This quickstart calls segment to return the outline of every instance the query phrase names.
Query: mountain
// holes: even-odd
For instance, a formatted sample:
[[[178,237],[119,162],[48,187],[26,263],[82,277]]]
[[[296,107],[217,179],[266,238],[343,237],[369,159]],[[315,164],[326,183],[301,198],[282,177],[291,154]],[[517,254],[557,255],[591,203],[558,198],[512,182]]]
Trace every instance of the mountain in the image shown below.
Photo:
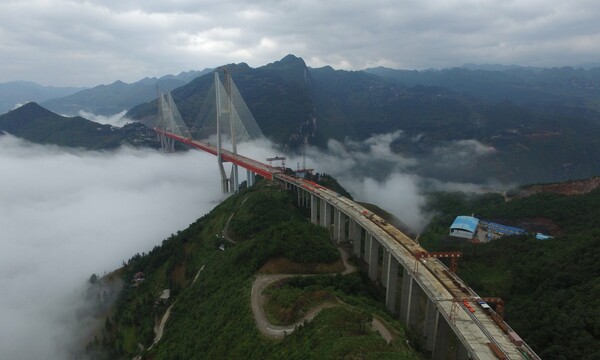
[[[548,113],[560,113],[570,115],[584,116],[597,120],[599,116],[600,106],[600,67],[587,70],[568,67],[558,68],[538,68],[511,66],[485,65],[465,65],[465,67],[440,70],[413,71],[392,69],[383,67],[367,69],[366,72],[394,80],[405,86],[433,86],[442,87],[487,101],[509,101],[536,111]]]
[[[471,71],[466,69],[419,73],[385,69],[378,71],[344,71],[325,67],[316,69],[308,68],[301,58],[289,55],[278,61],[254,69],[243,63],[227,65],[236,84],[264,134],[277,144],[293,149],[301,146],[305,137],[315,145],[326,149],[329,139],[363,141],[372,135],[402,131],[402,136],[392,143],[393,151],[418,160],[411,170],[421,175],[447,181],[484,182],[491,178],[518,183],[544,182],[589,177],[600,173],[600,142],[600,122],[590,114],[597,114],[581,95],[590,96],[594,92],[586,88],[565,87],[565,97],[554,91],[572,70],[550,69],[543,72],[548,79],[553,75],[557,80],[546,89],[530,95],[528,87],[520,92],[532,98],[539,97],[545,103],[552,103],[566,111],[539,110],[537,106],[520,105],[518,101],[499,100],[506,94],[512,94],[512,88],[502,85],[511,83],[511,77],[502,72],[477,71],[482,81],[469,81]],[[171,92],[184,120],[192,127],[199,127],[199,115],[213,80],[211,75],[204,75]],[[156,116],[156,102],[151,102],[133,107],[127,115],[150,125],[154,124]],[[380,72],[403,75],[404,82]],[[370,176],[386,176],[385,168]],[[447,79],[441,85],[426,79]],[[580,71],[591,80],[596,73]],[[535,74],[526,72],[521,78],[535,78]],[[487,93],[482,90],[492,88]]]
[[[65,87],[43,86],[33,82],[19,81],[14,81],[12,82],[0,83],[0,115],[16,107],[17,105],[29,102],[42,102],[52,98],[68,96],[84,89],[83,88],[73,87]]]
[[[121,128],[96,123],[80,117],[66,117],[58,115],[42,107],[36,103],[31,102],[0,116],[0,133],[5,132],[36,143],[93,149],[106,149],[115,148],[125,143],[136,146],[156,146],[153,131],[142,124],[138,123],[128,124]]]
[[[85,89],[68,96],[47,100],[40,104],[47,108],[57,113],[69,115],[78,115],[80,110],[82,110],[98,115],[112,115],[131,108],[136,105],[156,98],[157,88],[167,91],[174,89],[185,84],[194,78],[211,71],[209,68],[202,71],[193,71],[183,72],[176,76],[172,75],[164,76],[160,78],[145,78],[134,83],[128,84],[121,81],[117,81],[108,85],[100,85],[90,89]]]
[[[135,255],[120,269],[99,281],[93,275],[88,298],[97,308],[96,316],[100,327],[82,357],[94,360],[109,359],[131,359],[138,355],[146,359],[416,359],[422,358],[413,348],[419,343],[412,336],[410,346],[404,329],[385,310],[385,289],[371,282],[366,271],[352,271],[342,276],[341,271],[345,266],[326,229],[310,223],[294,197],[270,183],[264,181],[228,199],[190,226],[165,240],[147,254]],[[268,320],[258,321],[265,328],[270,323],[290,326],[283,336],[263,335],[259,330],[252,311],[258,306],[264,309]],[[124,283],[113,307],[107,309],[106,300],[115,297],[113,283]],[[265,284],[266,301],[256,303],[256,283]],[[376,323],[392,335],[389,343],[370,325]],[[270,274],[298,274],[284,277],[276,283],[269,280]],[[161,336],[154,336],[161,323],[166,323]],[[317,315],[311,320],[302,320],[314,310]]]

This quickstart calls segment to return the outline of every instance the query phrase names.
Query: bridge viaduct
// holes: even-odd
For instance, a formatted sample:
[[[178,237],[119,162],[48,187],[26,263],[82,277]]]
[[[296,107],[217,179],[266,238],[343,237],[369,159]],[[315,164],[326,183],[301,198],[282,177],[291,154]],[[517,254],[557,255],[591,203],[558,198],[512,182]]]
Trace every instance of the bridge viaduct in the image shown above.
[[[247,169],[248,186],[253,185],[255,174],[278,183],[297,197],[298,205],[309,209],[311,222],[330,229],[333,240],[339,243],[347,242],[352,244],[354,255],[368,263],[368,275],[373,281],[378,282],[386,289],[385,303],[388,311],[399,316],[401,323],[418,333],[424,341],[422,345],[436,359],[540,359],[524,342],[521,346],[512,342],[506,334],[512,330],[506,323],[498,324],[473,301],[479,297],[440,261],[434,258],[423,259],[414,256],[427,251],[399,230],[357,203],[315,183],[284,174],[282,170],[223,149],[219,151],[215,145],[187,138],[156,128],[158,134],[220,157],[219,162],[226,161]]]

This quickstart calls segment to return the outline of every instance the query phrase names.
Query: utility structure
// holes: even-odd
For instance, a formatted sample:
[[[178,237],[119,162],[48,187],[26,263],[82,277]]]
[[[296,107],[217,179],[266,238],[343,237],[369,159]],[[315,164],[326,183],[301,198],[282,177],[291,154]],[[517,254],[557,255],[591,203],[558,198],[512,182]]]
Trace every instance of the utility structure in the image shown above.
[[[273,167],[273,161],[279,162],[279,161],[281,162],[279,168],[282,168],[280,169],[285,170],[285,165],[286,157],[275,156],[275,157],[268,158],[266,159],[269,163],[269,166]]]
[[[414,255],[415,259],[414,272],[418,272],[419,262],[420,264],[420,259],[429,258],[439,258],[450,259],[450,264],[449,268],[452,273],[456,273],[458,264],[458,260],[462,257],[462,252],[422,252]]]
[[[306,147],[308,143],[308,137],[306,136],[305,135],[302,150],[302,168],[300,168],[300,164],[298,163],[297,165],[296,176],[306,178],[308,174],[312,174],[314,170],[314,169],[310,168],[310,169],[306,167]]]

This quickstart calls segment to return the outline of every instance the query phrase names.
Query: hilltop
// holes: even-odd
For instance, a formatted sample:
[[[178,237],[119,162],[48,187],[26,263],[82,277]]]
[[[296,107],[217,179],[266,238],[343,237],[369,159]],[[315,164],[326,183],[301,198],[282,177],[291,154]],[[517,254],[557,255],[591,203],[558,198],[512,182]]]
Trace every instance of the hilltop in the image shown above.
[[[129,359],[140,353],[142,359],[243,358],[278,359],[282,358],[325,359],[360,357],[370,359],[418,359],[419,355],[407,347],[403,328],[385,312],[381,290],[371,283],[366,274],[357,271],[345,275],[326,272],[339,268],[340,254],[332,245],[327,231],[309,222],[304,211],[295,206],[296,201],[276,186],[264,182],[229,198],[183,231],[179,231],[147,254],[138,254],[128,260],[120,272],[126,284],[110,315],[100,319],[104,326],[87,348],[86,354],[93,359]],[[316,316],[294,331],[285,333],[281,340],[272,340],[260,334],[250,308],[252,285],[258,273],[289,272],[291,265],[300,273],[322,273],[326,274],[285,280],[267,289],[267,301],[264,305],[268,322],[286,324],[303,318],[304,313],[323,304]],[[393,340],[389,343],[369,325],[375,316]],[[165,289],[169,289],[168,302],[158,299]],[[159,342],[154,334],[160,332],[160,323],[164,324]]]

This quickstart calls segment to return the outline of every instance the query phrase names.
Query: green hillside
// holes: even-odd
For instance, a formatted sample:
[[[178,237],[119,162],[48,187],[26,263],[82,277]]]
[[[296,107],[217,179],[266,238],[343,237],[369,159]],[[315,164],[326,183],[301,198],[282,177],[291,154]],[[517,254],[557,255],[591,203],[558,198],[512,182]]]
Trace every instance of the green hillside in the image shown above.
[[[0,133],[6,132],[32,142],[44,144],[53,144],[62,146],[75,147],[98,150],[116,148],[123,144],[127,144],[135,146],[156,146],[155,136],[152,130],[139,123],[128,124],[121,128],[105,125],[90,121],[81,117],[64,117],[56,114],[34,103],[29,103],[0,116]]]
[[[428,250],[461,250],[465,255],[459,266],[458,274],[481,296],[501,297],[505,300],[506,320],[543,359],[596,359],[600,357],[600,243],[600,189],[596,190],[584,195],[569,196],[549,193],[541,193],[525,198],[504,202],[503,197],[497,194],[478,196],[455,193],[449,194],[436,194],[431,197],[430,206],[439,213],[419,239]],[[553,239],[540,241],[531,236],[508,237],[483,244],[474,244],[447,238],[448,230],[455,216],[473,213],[480,218],[493,220],[507,225],[520,226],[531,232],[539,231],[553,235]]]
[[[126,284],[112,312],[101,319],[104,326],[87,348],[86,354],[93,359],[130,359],[140,352],[144,359],[324,359],[351,358],[374,359],[417,359],[421,357],[407,347],[402,328],[386,314],[379,290],[362,274],[306,277],[270,291],[277,298],[285,297],[292,305],[319,290],[325,299],[337,299],[339,305],[322,310],[315,319],[280,340],[271,340],[259,334],[250,306],[251,288],[257,272],[272,259],[282,259],[311,268],[314,264],[339,262],[339,253],[331,244],[327,230],[310,223],[285,191],[266,183],[261,183],[237,195],[230,197],[210,213],[168,239],[148,253],[134,256],[120,272]],[[380,317],[397,337],[389,345],[366,325],[373,316]],[[171,313],[162,339],[149,350],[154,338],[153,327],[172,303]],[[155,303],[163,289],[170,289],[170,304]],[[146,278],[136,286],[130,286],[134,275],[142,270]],[[235,244],[222,239],[221,234],[236,240]],[[231,216],[228,232],[222,232]],[[225,244],[225,251],[219,250],[220,244]]]

